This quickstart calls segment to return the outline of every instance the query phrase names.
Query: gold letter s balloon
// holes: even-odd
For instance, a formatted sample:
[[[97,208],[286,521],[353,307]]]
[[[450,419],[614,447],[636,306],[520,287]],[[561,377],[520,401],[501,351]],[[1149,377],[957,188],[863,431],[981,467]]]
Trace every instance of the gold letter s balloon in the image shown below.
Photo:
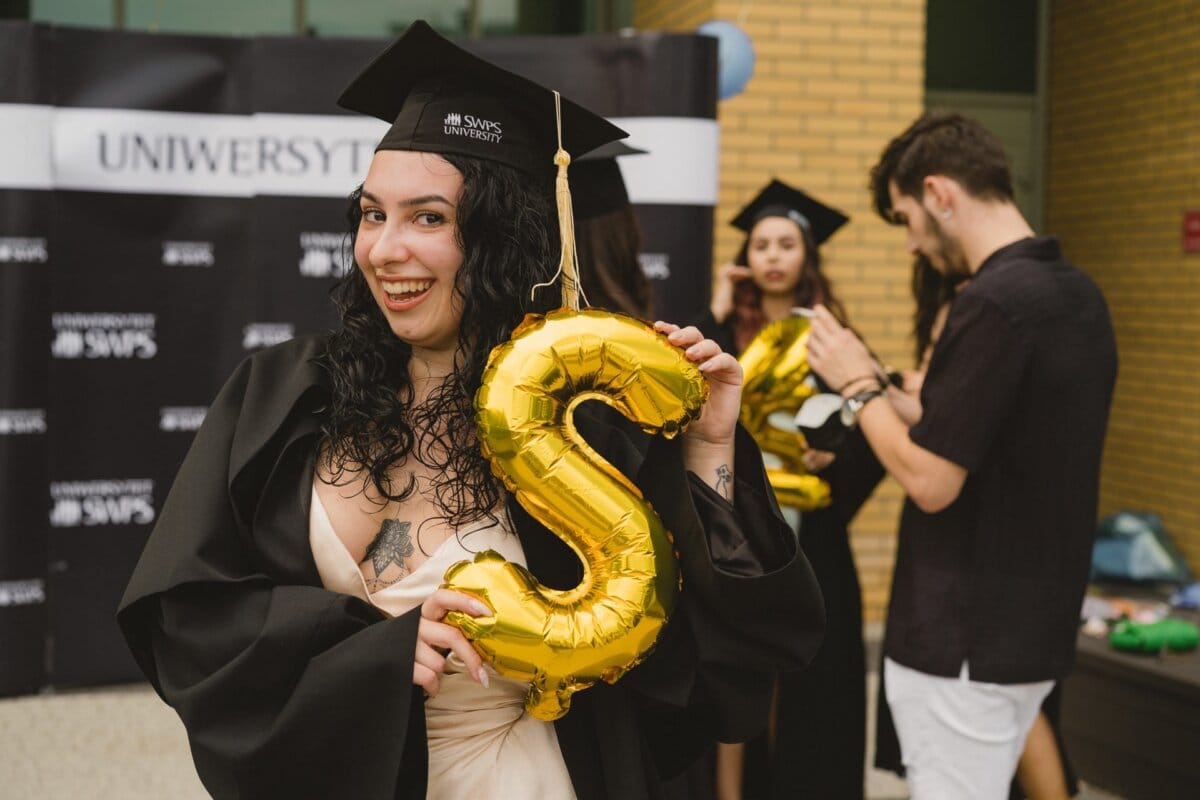
[[[807,473],[800,456],[807,446],[800,432],[781,430],[768,421],[771,414],[782,411],[793,415],[805,400],[818,392],[808,380],[811,372],[807,362],[809,323],[804,317],[794,316],[767,325],[753,339],[739,359],[744,371],[744,381],[740,419],[764,453],[770,453],[780,460],[782,467],[767,469],[767,476],[780,504],[805,511],[825,507],[831,502],[829,485],[818,477]]]
[[[613,406],[650,433],[673,437],[698,415],[709,391],[701,373],[672,345],[642,322],[605,312],[560,310],[543,317],[531,314],[490,357],[476,401],[478,428],[484,454],[524,508],[574,550],[583,563],[583,580],[576,588],[562,591],[542,587],[528,571],[490,551],[451,567],[445,575],[445,587],[478,596],[493,608],[494,616],[475,618],[457,612],[447,615],[502,674],[532,683],[525,709],[540,720],[555,720],[567,712],[572,694],[601,680],[613,683],[648,653],[673,608],[680,584],[670,534],[636,487],[585,443],[574,425],[573,412],[581,402],[595,399]]]

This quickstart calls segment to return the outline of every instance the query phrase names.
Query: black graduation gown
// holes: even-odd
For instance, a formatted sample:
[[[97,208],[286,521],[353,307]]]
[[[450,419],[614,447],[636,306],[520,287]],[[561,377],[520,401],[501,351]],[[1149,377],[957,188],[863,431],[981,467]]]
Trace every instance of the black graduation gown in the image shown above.
[[[152,685],[185,723],[198,774],[208,791],[217,798],[417,798],[425,796],[427,758],[422,693],[411,681],[419,610],[391,619],[361,600],[322,589],[308,542],[308,511],[321,416],[327,397],[322,371],[311,362],[325,340],[308,336],[262,352],[243,362],[214,401],[182,467],[122,600],[117,619],[133,653]],[[574,696],[572,711],[555,725],[563,756],[580,800],[657,797],[660,777],[678,773],[716,739],[745,740],[760,731],[769,701],[771,671],[802,667],[819,645],[824,613],[815,580],[804,556],[795,548],[765,480],[757,447],[742,430],[737,441],[735,503],[732,507],[683,466],[678,442],[638,441],[607,419],[580,412],[580,429],[598,451],[637,481],[675,536],[684,588],[676,611],[650,658],[614,686],[600,685]],[[532,571],[548,585],[566,585],[580,568],[565,545],[510,500],[509,509]]]
[[[765,737],[760,737],[748,752],[745,779],[745,798],[836,798],[848,800],[863,797],[866,725],[866,671],[861,593],[847,526],[885,474],[862,434],[855,432],[821,476],[830,482],[833,502],[828,508],[803,513],[798,530],[800,546],[812,565],[825,601],[827,634],[807,670],[780,674],[773,759],[767,760]]]
[[[825,636],[816,656],[804,672],[784,672],[779,677],[774,756],[769,758],[766,737],[759,737],[747,747],[743,781],[745,799],[806,797],[850,799],[863,798],[866,724],[866,673],[861,592],[847,527],[886,473],[863,436],[856,431],[821,476],[831,484],[831,506],[802,514],[797,531],[799,544],[813,568],[825,602],[826,616]],[[732,331],[708,313],[696,324],[706,335],[734,353]]]

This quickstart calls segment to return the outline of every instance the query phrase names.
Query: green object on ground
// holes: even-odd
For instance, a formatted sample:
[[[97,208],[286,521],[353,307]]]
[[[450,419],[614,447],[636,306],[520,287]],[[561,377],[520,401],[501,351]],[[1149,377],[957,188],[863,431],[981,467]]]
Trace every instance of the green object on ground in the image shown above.
[[[1148,653],[1158,653],[1165,647],[1170,650],[1180,652],[1194,650],[1200,643],[1200,629],[1195,625],[1185,620],[1169,618],[1152,623],[1139,623],[1128,621],[1121,621],[1114,626],[1109,638],[1110,645],[1116,650]]]

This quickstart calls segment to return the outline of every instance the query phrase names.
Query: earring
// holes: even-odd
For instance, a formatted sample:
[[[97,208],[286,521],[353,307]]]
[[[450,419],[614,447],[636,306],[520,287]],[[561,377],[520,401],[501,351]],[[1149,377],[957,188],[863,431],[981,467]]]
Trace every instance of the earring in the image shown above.
[[[952,218],[954,212],[950,209],[946,209],[942,211],[941,216],[944,220],[948,220]]]

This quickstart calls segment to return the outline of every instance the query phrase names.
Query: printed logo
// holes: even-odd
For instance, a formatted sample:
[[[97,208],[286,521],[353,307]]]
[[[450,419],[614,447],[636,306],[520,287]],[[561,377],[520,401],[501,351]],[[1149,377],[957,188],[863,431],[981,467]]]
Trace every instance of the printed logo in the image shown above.
[[[44,409],[0,409],[0,435],[43,434],[47,431]]]
[[[670,277],[669,258],[669,254],[665,253],[639,253],[638,259],[643,272],[649,280],[665,280]]]
[[[48,248],[47,239],[43,238],[0,237],[0,263],[44,263],[48,261]]]
[[[301,232],[299,238],[302,255],[298,265],[301,276],[322,278],[342,276],[350,267],[351,263],[347,246],[346,234],[313,232]]]
[[[502,127],[500,123],[476,117],[469,114],[461,115],[455,111],[447,114],[443,121],[443,130],[446,135],[454,135],[477,139],[491,143],[499,143],[503,137]]]
[[[54,313],[51,320],[56,334],[50,348],[54,357],[64,359],[136,358],[145,359],[153,358],[158,351],[155,336],[155,315],[136,313]]]
[[[43,604],[45,600],[44,580],[39,579],[0,581],[0,608]]]
[[[243,348],[249,350],[276,345],[294,338],[294,325],[290,323],[252,323],[245,326],[243,330]]]
[[[190,407],[160,407],[160,430],[167,432],[184,431],[195,431],[200,428],[208,410],[206,406],[194,406]]]
[[[213,243],[209,242],[163,241],[162,263],[166,266],[179,266],[190,267],[194,266],[207,267],[212,267],[215,262],[213,251]]]
[[[91,181],[121,179],[132,175],[169,176],[188,182],[199,176],[216,181],[241,194],[252,187],[255,178],[270,182],[281,179],[310,179],[325,176],[360,178],[371,158],[377,138],[355,135],[355,130],[347,130],[348,135],[331,135],[330,131],[314,136],[270,133],[268,119],[213,115],[220,121],[178,122],[170,112],[129,112],[106,110],[88,115],[88,110],[70,109],[66,116],[79,118],[80,127],[66,135],[88,141],[99,161],[70,163],[72,169],[86,169]],[[142,131],[139,121],[149,125]]]
[[[51,483],[50,490],[53,507],[50,513],[50,524],[57,528],[87,527],[113,525],[148,524],[155,520],[153,497],[154,481],[149,479],[131,479],[127,480],[101,480]]]

